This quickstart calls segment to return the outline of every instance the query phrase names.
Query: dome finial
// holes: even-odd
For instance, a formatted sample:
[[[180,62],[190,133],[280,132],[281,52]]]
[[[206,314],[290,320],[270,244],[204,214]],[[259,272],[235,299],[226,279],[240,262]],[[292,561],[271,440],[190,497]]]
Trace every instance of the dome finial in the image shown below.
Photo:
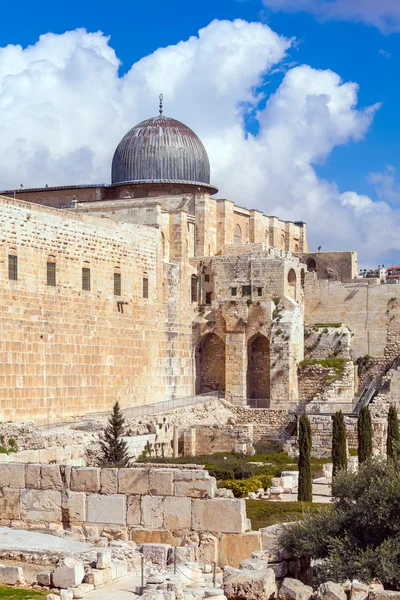
[[[161,117],[163,113],[163,95],[162,92],[159,96],[160,103],[159,106],[159,113]]]

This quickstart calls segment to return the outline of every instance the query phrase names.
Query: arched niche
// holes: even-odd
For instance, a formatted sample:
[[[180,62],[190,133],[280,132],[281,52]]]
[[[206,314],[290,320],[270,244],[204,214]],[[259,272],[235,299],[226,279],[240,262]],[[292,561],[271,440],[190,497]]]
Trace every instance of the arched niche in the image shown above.
[[[196,393],[219,392],[225,392],[225,343],[220,337],[211,332],[201,339],[196,349]]]
[[[270,343],[267,337],[261,334],[256,334],[248,341],[247,354],[247,397],[250,399],[270,399]]]

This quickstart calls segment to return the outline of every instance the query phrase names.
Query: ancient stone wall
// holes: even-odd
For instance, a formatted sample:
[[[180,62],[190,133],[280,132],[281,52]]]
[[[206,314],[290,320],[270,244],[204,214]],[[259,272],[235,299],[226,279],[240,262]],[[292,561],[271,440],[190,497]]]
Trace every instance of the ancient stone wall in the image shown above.
[[[143,541],[167,541],[178,547],[186,538],[210,534],[212,544],[217,544],[223,534],[243,534],[252,527],[246,518],[245,500],[215,497],[216,481],[205,471],[198,467],[163,468],[140,466],[134,468],[102,469],[93,467],[73,468],[56,465],[22,464],[0,465],[0,525],[26,529],[72,530],[88,536],[101,535],[143,543]]]
[[[316,273],[317,280],[327,280],[345,282],[349,282],[358,276],[358,264],[356,252],[303,252],[298,254],[302,262],[307,264],[308,270]]]
[[[233,452],[238,441],[246,440],[253,441],[253,423],[244,425],[198,425],[189,429],[184,431],[183,440],[183,456],[190,456],[206,455],[218,452]]]
[[[333,367],[326,367],[321,364],[308,364],[306,361],[300,365],[299,372],[299,399],[325,403],[353,403],[355,394],[355,369],[352,361],[341,363]]]
[[[321,323],[310,327],[305,326],[305,330],[304,334],[305,340],[305,359],[317,359],[322,360],[332,358],[350,358],[351,354],[351,333],[347,327],[340,324]]]
[[[116,399],[124,406],[148,403],[173,397],[183,397],[193,393],[192,331],[189,298],[189,280],[185,265],[163,264],[160,233],[153,228],[119,223],[86,215],[0,198],[0,226],[3,234],[0,249],[0,276],[3,283],[0,298],[0,326],[2,333],[0,343],[0,420],[33,418],[37,423],[64,419],[69,416],[109,409]],[[17,279],[9,279],[9,256],[17,256]],[[82,268],[90,269],[90,290],[82,289]],[[55,280],[48,285],[47,263],[55,263]],[[121,293],[115,294],[115,274],[121,277]],[[148,297],[144,297],[144,278],[147,282]]]
[[[268,437],[272,434],[277,433],[292,420],[292,416],[288,415],[287,409],[263,409],[259,408],[254,409],[243,407],[234,407],[233,410],[235,411],[237,418],[237,425],[242,426],[245,424],[253,424],[253,443],[263,443],[267,441]]]

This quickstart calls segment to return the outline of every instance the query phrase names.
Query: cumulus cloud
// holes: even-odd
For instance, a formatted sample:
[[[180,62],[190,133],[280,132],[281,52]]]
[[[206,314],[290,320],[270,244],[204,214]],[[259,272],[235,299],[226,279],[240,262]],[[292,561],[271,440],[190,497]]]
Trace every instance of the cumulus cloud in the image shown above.
[[[342,81],[335,72],[316,70],[306,64],[289,68],[276,92],[264,98],[268,75],[280,68],[293,42],[275,33],[266,24],[237,21],[215,21],[186,41],[159,50],[135,63],[122,77],[119,72],[120,63],[107,38],[101,33],[88,33],[84,30],[44,35],[31,47],[10,46],[0,49],[0,146],[3,152],[0,167],[0,189],[17,188],[22,182],[25,187],[108,182],[113,151],[124,133],[137,122],[157,113],[158,93],[164,93],[165,114],[182,120],[199,134],[209,153],[212,169],[212,180],[221,190],[220,197],[229,197],[240,205],[256,208],[284,219],[307,221],[311,248],[359,250],[365,260],[377,260],[387,252],[400,249],[398,234],[399,212],[382,196],[377,203],[355,192],[339,190],[336,184],[317,177],[316,165],[325,160],[336,146],[362,140],[379,105],[360,109],[357,105],[358,84]],[[245,121],[249,114],[255,116],[260,128],[254,136],[246,132]]]
[[[285,0],[262,0],[267,7],[277,11],[282,10],[290,12],[295,12],[302,11],[311,13],[324,19],[334,19],[360,22],[378,27],[382,32],[387,33],[400,31],[400,5],[398,0]]]

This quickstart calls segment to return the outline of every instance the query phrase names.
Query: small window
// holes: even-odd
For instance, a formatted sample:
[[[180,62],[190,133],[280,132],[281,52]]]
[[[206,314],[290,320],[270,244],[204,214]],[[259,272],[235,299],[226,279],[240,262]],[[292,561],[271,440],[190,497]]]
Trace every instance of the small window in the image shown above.
[[[210,292],[206,292],[206,305],[211,305],[212,301],[212,293]]]
[[[149,297],[148,292],[148,279],[149,278],[145,277],[143,279],[143,298],[147,298],[146,299]]]
[[[205,274],[204,277],[204,281],[206,282],[210,282],[210,276],[209,274]]]
[[[18,280],[18,257],[15,255],[9,255],[8,258],[8,263],[9,279],[12,280]]]
[[[258,287],[257,290],[258,296],[261,297],[263,292],[263,288],[262,287]]]
[[[231,290],[231,296],[237,296],[237,289],[236,287],[232,287]]]
[[[244,285],[246,286],[242,286],[242,296],[251,296],[251,285]]]
[[[193,303],[198,301],[198,278],[194,276],[192,276],[191,281],[191,302]]]
[[[121,296],[121,274],[119,273],[114,273],[114,295],[117,296]]]
[[[52,262],[47,262],[47,285],[50,286],[56,286],[56,263]]]
[[[89,291],[91,290],[91,279],[90,268],[84,267],[82,269],[82,290]]]

